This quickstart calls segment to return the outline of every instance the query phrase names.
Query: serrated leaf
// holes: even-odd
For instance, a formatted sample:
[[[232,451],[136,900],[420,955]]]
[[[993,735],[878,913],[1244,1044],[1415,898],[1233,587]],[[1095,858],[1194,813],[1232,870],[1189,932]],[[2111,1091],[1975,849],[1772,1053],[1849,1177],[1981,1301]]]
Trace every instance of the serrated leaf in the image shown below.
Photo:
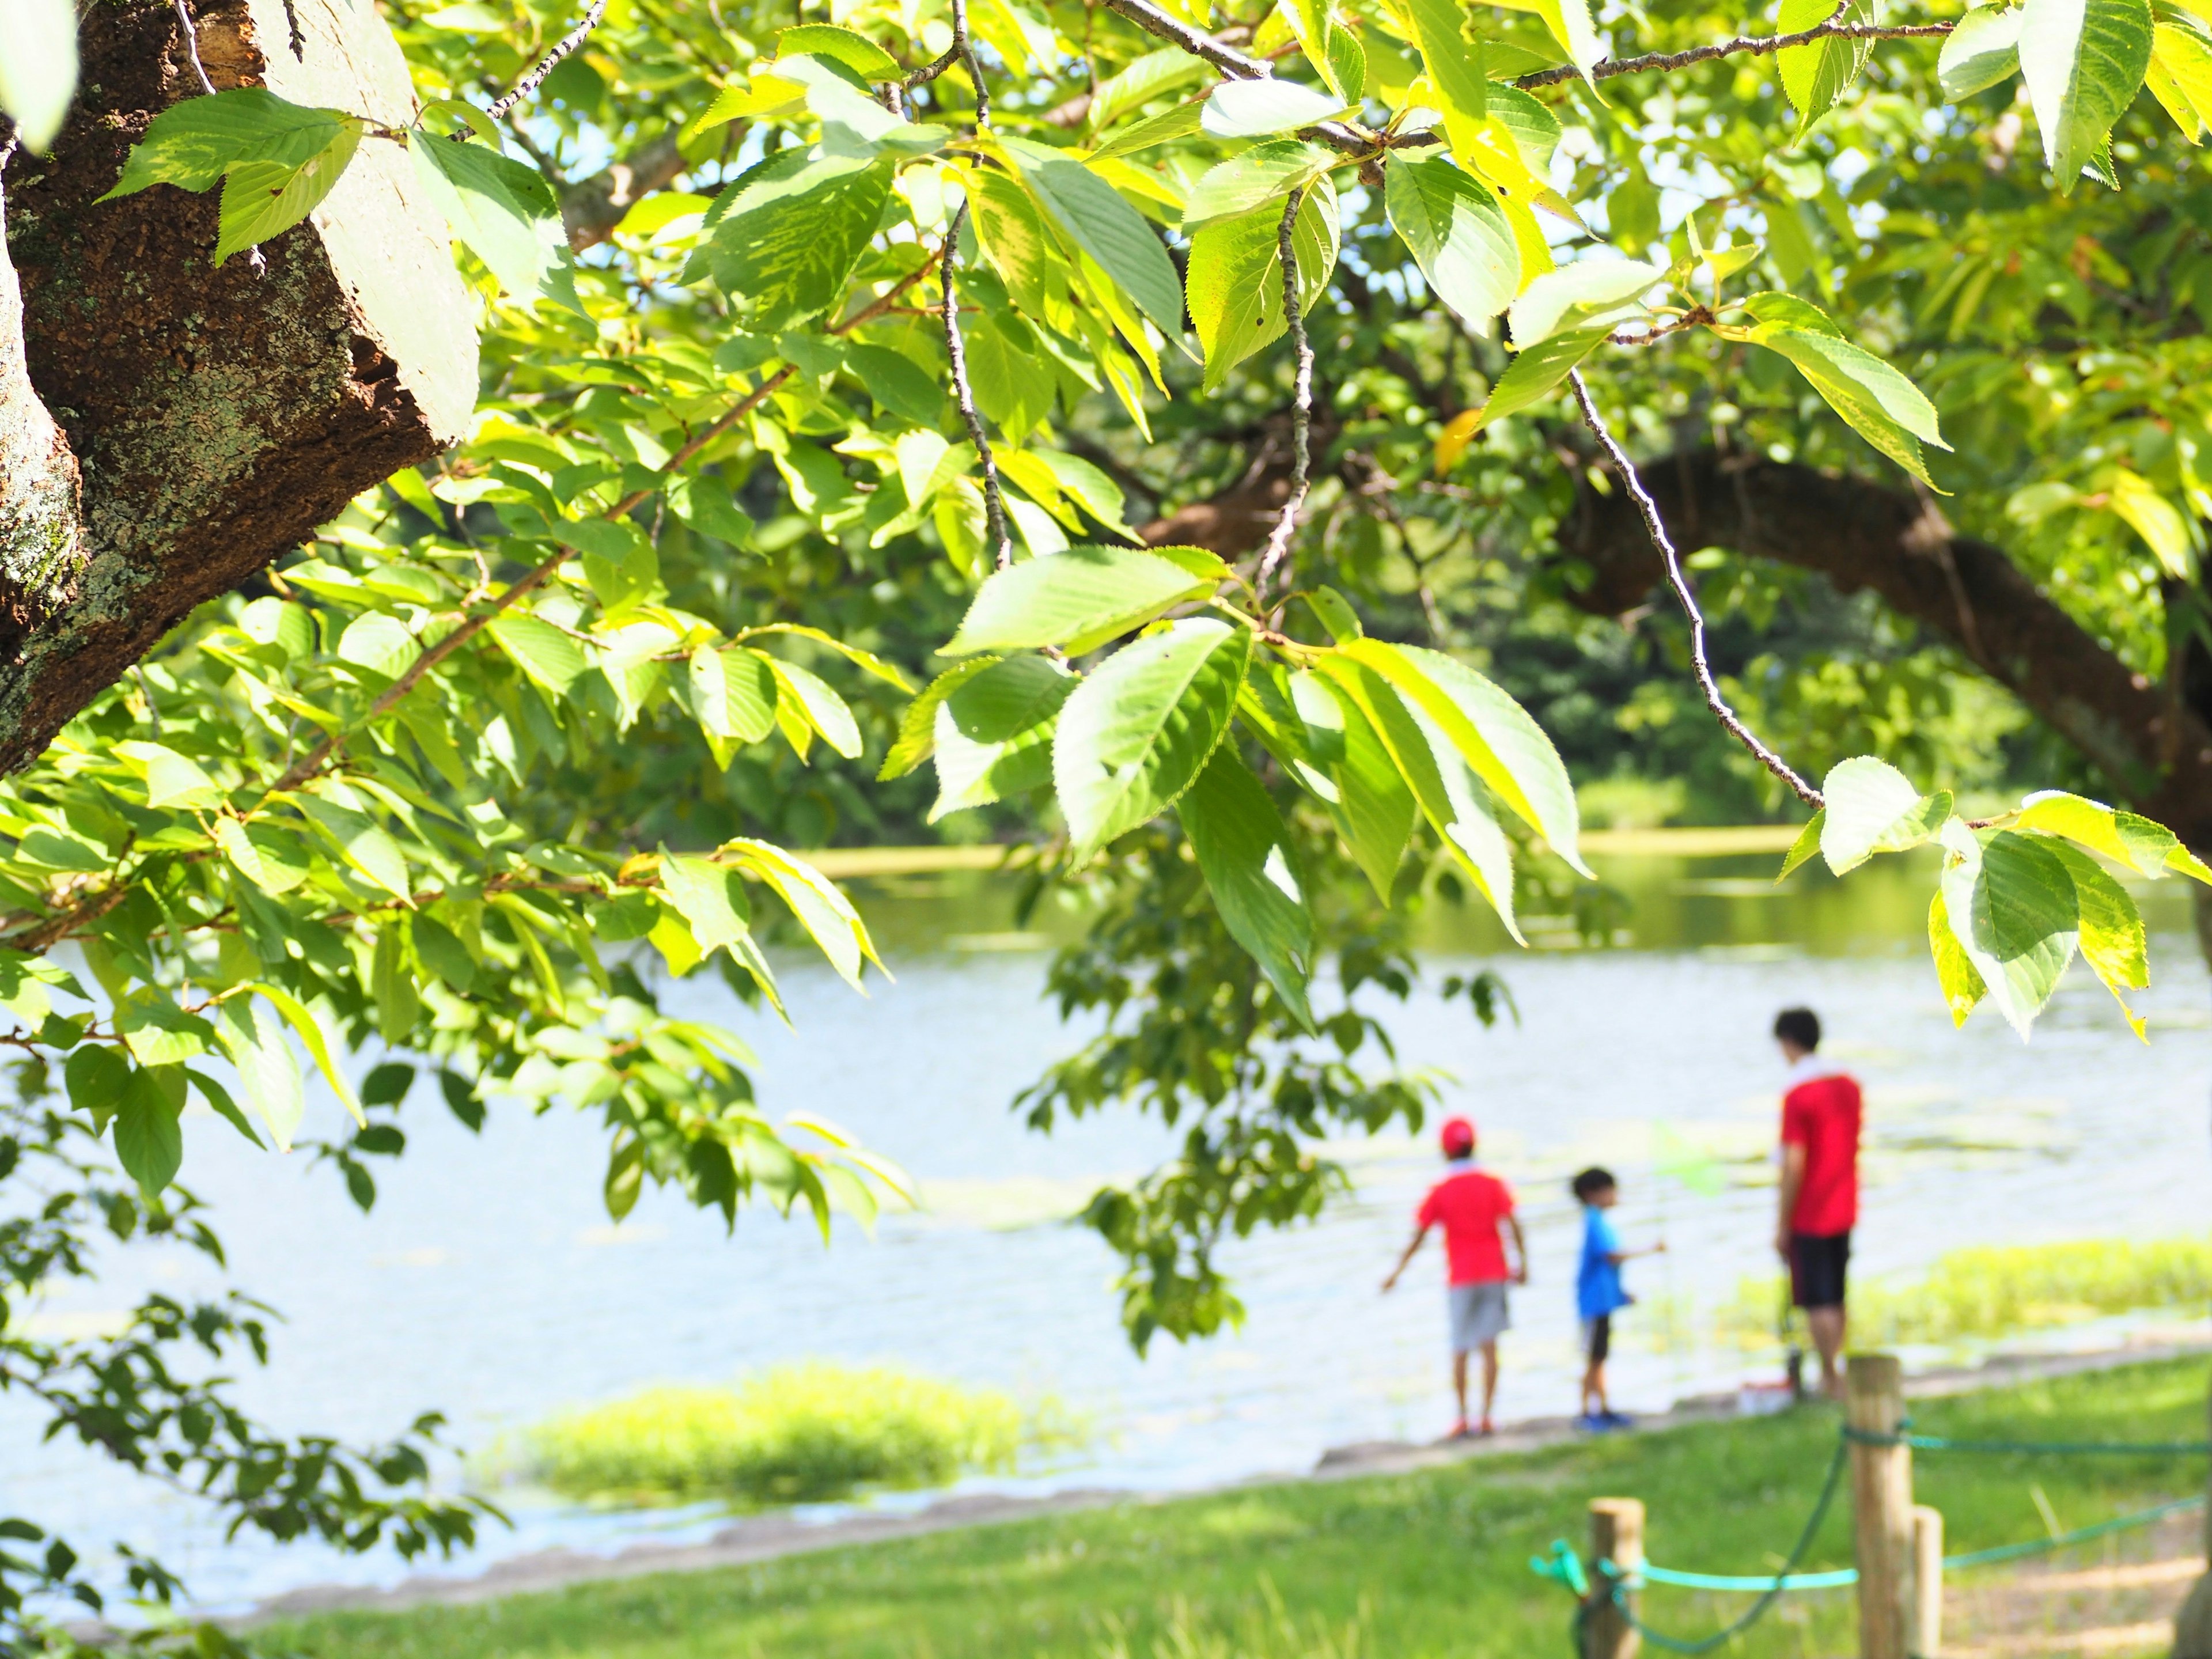
[[[1805,825],[1786,854],[1783,865],[1775,879],[1778,886],[1819,853],[1826,819],[1826,808],[1816,811]]]
[[[279,1151],[289,1151],[305,1112],[305,1096],[298,1065],[286,1036],[287,1027],[281,1016],[248,994],[227,998],[218,1010],[217,1038],[238,1074],[240,1085],[248,1103],[263,1121]]]
[[[1956,101],[2009,79],[2020,71],[2019,42],[2023,9],[1990,5],[1968,10],[1944,41],[1938,58],[1939,84],[1945,98]]]
[[[405,902],[412,895],[406,861],[396,841],[368,815],[310,793],[295,798],[303,812],[337,849],[344,861],[374,884]]]
[[[1337,118],[1346,112],[1343,101],[1334,95],[1291,81],[1267,78],[1220,82],[1207,97],[1201,110],[1200,129],[1213,137],[1226,139],[1260,137],[1290,132]]]
[[[303,1042],[325,1079],[357,1125],[366,1126],[366,1119],[351,1084],[336,1065],[320,1025],[309,1010],[287,991],[263,981],[253,981],[244,988],[267,1000],[276,1009]]]
[[[75,92],[78,75],[77,17],[73,0],[11,0],[0,9],[0,109],[13,123],[24,144],[34,153],[44,153],[60,129]]]
[[[907,775],[928,758],[933,750],[937,711],[946,697],[963,684],[1004,659],[996,655],[987,654],[970,658],[937,678],[911,702],[902,715],[899,732],[878,774],[878,781],[886,781]]]
[[[568,634],[534,617],[501,614],[485,626],[503,653],[530,678],[557,699],[564,695],[588,665],[580,643]]]
[[[1984,845],[1958,819],[1945,824],[1942,841],[1953,854],[1942,876],[1942,890],[1948,918],[1962,950],[1984,983],[1989,999],[2023,1037],[2057,985],[2078,944],[2078,915],[2073,879],[2050,843],[2033,836],[2000,830]]]
[[[1553,335],[1516,354],[1479,411],[1475,411],[1466,436],[1468,441],[1485,427],[1546,399],[1566,381],[1569,374],[1608,338],[1613,325],[1607,323]]]
[[[2017,46],[2022,75],[2044,142],[2045,159],[2062,192],[2070,191],[2085,167],[2099,156],[2115,123],[2143,84],[2154,44],[2154,17],[2148,0],[2027,0]]]
[[[1271,203],[1249,214],[1209,222],[1192,236],[1188,294],[1190,314],[1205,356],[1204,391],[1219,388],[1231,368],[1285,333],[1279,231],[1284,210],[1281,203]],[[1340,235],[1336,193],[1323,173],[1306,191],[1292,231],[1301,315],[1306,314],[1326,290],[1335,266]]]
[[[957,655],[1058,647],[1077,657],[1150,621],[1180,602],[1207,597],[1229,572],[1214,559],[1220,577],[1194,578],[1193,571],[1163,551],[1079,544],[1057,555],[1029,560],[994,574],[983,585],[944,654]]]
[[[1069,238],[1124,289],[1145,315],[1171,340],[1182,332],[1183,301],[1181,280],[1158,236],[1135,209],[1101,177],[1063,154],[1027,141],[1010,138],[1002,142],[1021,167],[1024,179]]]
[[[137,740],[127,740],[113,744],[113,751],[143,777],[147,786],[149,807],[183,806],[189,808],[210,807],[221,804],[224,793],[198,763],[163,745]]]
[[[1050,781],[1052,721],[1077,683],[1057,662],[1038,655],[1022,655],[999,660],[951,690],[934,714],[934,745],[940,793],[928,817],[933,823],[950,812],[986,804],[1033,789]]]
[[[2079,929],[2079,948],[2083,959],[2115,998],[2125,1019],[2140,1039],[2148,1041],[2144,1023],[2127,1004],[2124,991],[2146,988],[2149,983],[2147,933],[2140,912],[2126,890],[2085,853],[2061,840],[2046,840],[2045,846],[2056,854],[2073,880]]]
[[[1098,85],[1092,97],[1087,118],[1093,131],[1102,131],[1123,116],[1162,96],[1204,81],[1212,72],[1202,60],[1171,46],[1138,58]]]
[[[132,1056],[141,1066],[150,1066],[180,1063],[208,1053],[215,1037],[214,1028],[204,1018],[185,1012],[167,1001],[156,1000],[129,1006],[118,1013],[115,1025]]]
[[[760,653],[746,650],[726,650],[702,644],[691,653],[688,671],[692,708],[702,730],[709,736],[748,744],[764,738],[774,726],[778,686],[768,659]]]
[[[2145,78],[2156,96],[2191,143],[2198,143],[2205,129],[2212,126],[2212,43],[2199,31],[2173,22],[2160,21],[2154,25],[2152,63]]]
[[[131,195],[161,182],[194,191],[209,190],[234,165],[258,161],[296,168],[329,148],[349,118],[342,112],[295,105],[261,88],[251,87],[185,98],[157,115],[131,149],[118,181],[99,201]]]
[[[735,949],[749,934],[750,910],[738,872],[727,866],[703,857],[672,855],[662,847],[658,875],[661,892],[687,923],[702,957],[711,955],[716,949]]]
[[[1323,174],[1333,158],[1330,152],[1301,139],[1279,139],[1265,142],[1206,171],[1186,198],[1182,225],[1187,231],[1216,219],[1245,214],[1264,207],[1269,201],[1280,202],[1292,188],[1302,188]]]
[[[1510,322],[1516,347],[1524,352],[1554,335],[1601,327],[1609,329],[1643,313],[1640,296],[1665,278],[1666,272],[1656,264],[1627,259],[1586,258],[1534,277],[1511,303]]]
[[[1837,763],[1822,783],[1825,802],[1819,847],[1832,872],[1839,876],[1861,865],[1877,852],[1901,850],[1927,838],[1948,814],[1952,799],[1947,791],[1924,796],[1900,771],[1875,757],[1856,757]]]
[[[819,677],[795,664],[772,658],[766,659],[780,686],[779,709],[793,711],[838,754],[847,758],[858,758],[862,746],[857,724],[843,699]]]
[[[840,303],[854,265],[876,230],[891,192],[892,167],[873,157],[832,155],[809,161],[807,150],[785,149],[744,173],[729,189],[737,199],[685,265],[681,279],[688,283],[710,273],[716,285],[745,306],[746,326],[758,332],[775,332]]]
[[[225,175],[220,203],[215,264],[219,266],[232,254],[270,240],[303,220],[330,195],[358,149],[365,125],[358,118],[346,118],[325,149],[296,166],[274,161],[250,161],[233,164]]]
[[[1164,811],[1187,788],[1226,732],[1250,649],[1250,631],[1207,618],[1184,620],[1125,647],[1085,678],[1063,704],[1053,743],[1053,777],[1077,864],[1086,862],[1102,846]]]
[[[806,24],[779,30],[775,40],[775,58],[803,54],[825,58],[842,64],[870,83],[903,81],[905,72],[896,58],[873,41],[851,29],[832,25]]]
[[[157,1070],[142,1066],[131,1071],[113,1120],[113,1142],[118,1161],[150,1204],[173,1179],[181,1164],[183,1151],[180,1117],[183,1103],[182,1070],[167,1066]]]
[[[1855,82],[1871,55],[1872,40],[1831,37],[1809,45],[1786,49],[1776,54],[1777,69],[1790,102],[1798,117],[1796,134],[1800,138]],[[1871,4],[1858,0],[1846,5],[1837,0],[1782,0],[1777,19],[1777,33],[1784,35],[1802,33],[1828,21],[1841,11],[1846,22],[1872,22]]]
[[[1590,77],[1590,71],[1605,56],[1605,46],[1595,31],[1589,0],[1534,0],[1534,8],[1561,48],[1595,91],[1596,84]]]
[[[1314,927],[1285,826],[1267,793],[1230,743],[1216,749],[1176,807],[1224,927],[1254,960],[1302,1026],[1310,1032],[1316,1027],[1307,994],[1314,947]]]
[[[1091,161],[1100,161],[1121,158],[1172,140],[1196,134],[1200,129],[1203,103],[1193,100],[1122,129],[1093,152]],[[1204,79],[1202,72],[1191,78]],[[1183,56],[1177,50],[1172,55]]]
[[[1028,313],[1042,318],[1054,288],[1055,253],[1036,204],[1017,179],[998,169],[974,168],[963,174],[976,238],[991,268],[997,272],[1016,304]]]
[[[883,966],[862,920],[846,896],[813,866],[780,848],[750,839],[738,839],[726,844],[723,852],[739,857],[777,892],[842,978],[855,989],[860,989],[862,961]]]
[[[1465,40],[1461,31],[1466,13],[1456,0],[1407,0],[1403,10],[1442,109],[1447,137],[1455,156],[1471,167],[1489,113],[1490,90],[1480,45]]]
[[[1921,448],[1923,442],[1947,451],[1951,447],[1941,436],[1936,409],[1911,381],[1885,362],[1851,342],[1826,333],[1762,325],[1754,336],[1757,342],[1787,357],[1840,417],[1873,446],[1933,489]]]
[[[574,287],[574,262],[557,201],[548,181],[533,169],[484,146],[417,131],[409,141],[416,176],[457,235],[492,270],[509,294],[526,300],[545,299],[582,315]]]
[[[1940,985],[1956,1029],[1963,1024],[1986,994],[1986,986],[1951,926],[1946,898],[1941,890],[1931,897],[1928,924],[1931,951]]]
[[[1521,286],[1521,260],[1512,228],[1498,200],[1480,181],[1445,159],[1395,159],[1385,170],[1385,196],[1389,223],[1405,241],[1434,295],[1471,327],[1486,331],[1492,319],[1511,304]]]

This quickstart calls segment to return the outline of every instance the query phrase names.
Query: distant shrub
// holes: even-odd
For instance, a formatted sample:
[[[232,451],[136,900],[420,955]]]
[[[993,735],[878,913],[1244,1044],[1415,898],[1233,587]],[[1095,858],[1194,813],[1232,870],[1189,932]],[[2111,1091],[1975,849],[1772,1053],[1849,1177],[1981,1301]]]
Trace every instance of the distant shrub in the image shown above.
[[[855,1369],[812,1363],[771,1370],[731,1389],[664,1386],[622,1401],[562,1413],[526,1436],[526,1470],[556,1491],[572,1497],[690,1500],[722,1498],[766,1504],[835,1499],[866,1487],[917,1488],[948,1484],[963,1474],[1010,1470],[1025,1447],[1069,1443],[1078,1434],[1066,1416],[1048,1406],[1028,1417],[1010,1396],[884,1368]]]
[[[1920,1279],[1902,1281],[1871,1279],[1851,1285],[1849,1306],[1855,1341],[1941,1343],[2059,1326],[2114,1314],[2151,1310],[2203,1310],[2212,1299],[2212,1239],[2181,1238],[2159,1241],[2090,1240],[2051,1245],[1969,1249],[1945,1253]],[[1781,1291],[1778,1279],[1742,1280],[1735,1301],[1723,1315],[1723,1326],[1747,1335],[1771,1333]]]

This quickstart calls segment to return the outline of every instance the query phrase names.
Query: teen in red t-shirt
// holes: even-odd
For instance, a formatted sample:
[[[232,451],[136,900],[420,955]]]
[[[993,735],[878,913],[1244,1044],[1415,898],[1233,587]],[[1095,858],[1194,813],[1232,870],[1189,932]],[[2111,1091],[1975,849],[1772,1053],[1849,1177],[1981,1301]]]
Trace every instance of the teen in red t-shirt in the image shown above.
[[[1478,1432],[1489,1435],[1498,1376],[1497,1339],[1510,1325],[1506,1285],[1528,1282],[1527,1253],[1510,1187],[1474,1164],[1474,1127],[1465,1117],[1453,1117],[1442,1126],[1441,1140],[1449,1173],[1428,1192],[1417,1215],[1415,1233],[1381,1289],[1390,1291],[1431,1229],[1441,1224],[1444,1230],[1448,1272],[1448,1313],[1453,1350],[1453,1380],[1459,1414],[1451,1433],[1455,1439],[1470,1434],[1468,1410],[1468,1356],[1478,1348],[1483,1356],[1482,1407]],[[1510,1233],[1516,1266],[1509,1269],[1504,1233]]]
[[[1790,1068],[1790,1086],[1784,1099],[1781,1129],[1782,1166],[1775,1246],[1790,1272],[1793,1304],[1803,1308],[1820,1359],[1823,1389],[1832,1396],[1841,1392],[1838,1361],[1845,1336],[1845,1285],[1852,1232],[1857,1216],[1857,1164],[1863,1101],[1858,1083],[1817,1055],[1821,1028],[1811,1010],[1796,1007],[1778,1015],[1773,1033]]]

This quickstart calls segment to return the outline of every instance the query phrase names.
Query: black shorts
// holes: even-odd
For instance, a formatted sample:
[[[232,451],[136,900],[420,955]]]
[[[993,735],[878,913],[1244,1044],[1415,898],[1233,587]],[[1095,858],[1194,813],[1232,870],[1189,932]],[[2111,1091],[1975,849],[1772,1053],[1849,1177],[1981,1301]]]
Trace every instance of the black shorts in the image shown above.
[[[1609,1313],[1584,1320],[1583,1323],[1588,1363],[1593,1366],[1605,1364],[1609,1355],[1611,1316]]]
[[[1841,1307],[1844,1303],[1851,1234],[1848,1231],[1832,1235],[1791,1234],[1791,1305],[1809,1310]]]

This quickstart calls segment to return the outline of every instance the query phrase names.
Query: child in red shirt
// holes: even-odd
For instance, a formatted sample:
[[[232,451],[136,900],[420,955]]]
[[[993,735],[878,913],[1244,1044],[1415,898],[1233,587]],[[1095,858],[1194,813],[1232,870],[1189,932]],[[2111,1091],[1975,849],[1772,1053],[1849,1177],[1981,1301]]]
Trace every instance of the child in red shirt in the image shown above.
[[[1441,1142],[1449,1172],[1429,1191],[1417,1215],[1415,1233],[1381,1289],[1389,1292],[1431,1230],[1440,1224],[1444,1229],[1448,1269],[1448,1313],[1453,1350],[1453,1381],[1459,1413],[1450,1437],[1493,1432],[1492,1412],[1498,1371],[1497,1339],[1510,1325],[1506,1283],[1528,1283],[1526,1246],[1510,1187],[1474,1164],[1475,1131],[1468,1119],[1455,1116],[1442,1126]],[[1479,1428],[1470,1431],[1468,1411],[1468,1358],[1477,1348],[1483,1357],[1483,1394]],[[1514,1264],[1510,1273],[1504,1233],[1511,1233]]]
[[[1811,1010],[1794,1007],[1778,1015],[1773,1032],[1790,1070],[1781,1121],[1781,1173],[1775,1247],[1790,1271],[1793,1305],[1802,1308],[1820,1358],[1824,1391],[1833,1398],[1842,1392],[1838,1360],[1845,1340],[1847,1267],[1857,1213],[1857,1165],[1863,1107],[1862,1092],[1856,1081],[1819,1056],[1820,1024]]]

